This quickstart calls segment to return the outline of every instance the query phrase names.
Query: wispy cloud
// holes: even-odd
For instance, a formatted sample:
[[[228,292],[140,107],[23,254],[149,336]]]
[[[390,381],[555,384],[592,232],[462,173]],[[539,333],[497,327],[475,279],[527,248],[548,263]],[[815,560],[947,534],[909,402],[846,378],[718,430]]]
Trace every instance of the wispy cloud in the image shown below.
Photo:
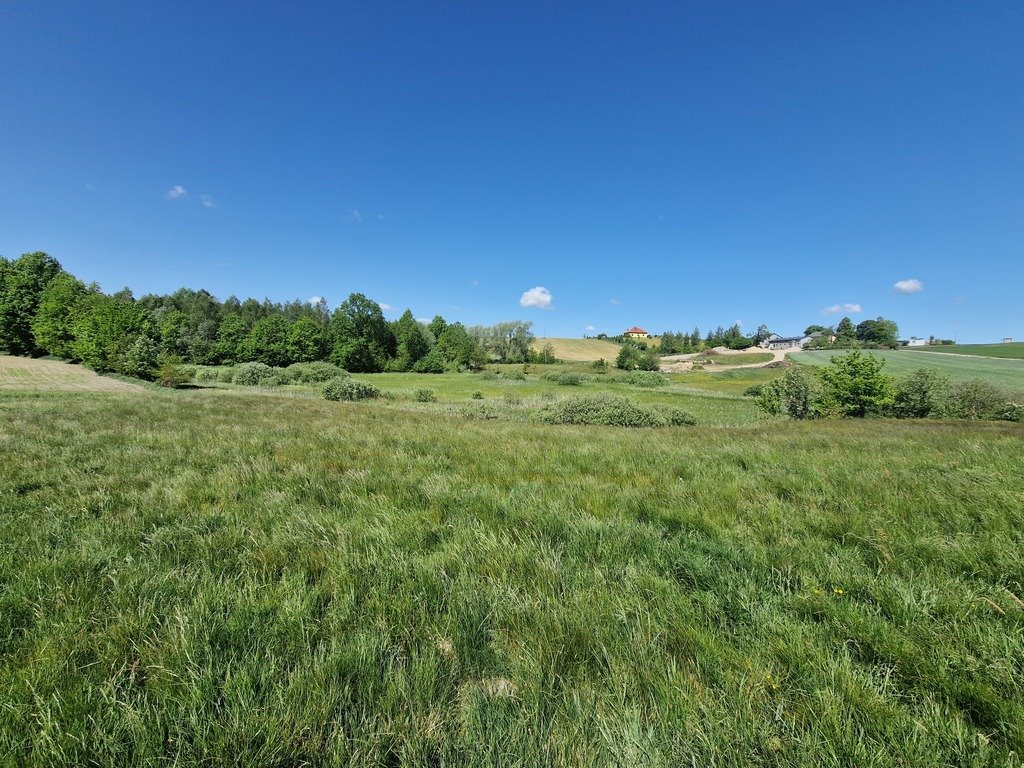
[[[186,199],[188,196],[186,189],[180,185],[175,185],[165,193],[165,199],[171,200]]]
[[[217,205],[211,195],[205,194],[200,194],[199,197],[202,204],[205,208],[213,208]]]
[[[346,214],[345,219],[356,223],[360,223],[363,221],[363,217],[360,211],[356,209],[352,209]]]
[[[530,308],[550,309],[552,304],[553,298],[549,290],[542,286],[538,286],[524,292],[519,301],[521,307]]]
[[[610,304],[615,305],[619,305],[621,302],[616,298],[611,298],[609,301]]]
[[[422,317],[419,317],[415,318],[417,322],[425,324],[429,324],[432,320],[429,318]]]
[[[595,327],[592,325],[590,325],[589,324],[585,326],[584,330],[587,331],[594,331]]]
[[[390,305],[386,303],[378,303],[378,305],[382,311],[391,311],[395,308]]]
[[[312,296],[307,299],[307,302],[311,305],[316,305],[324,301],[324,297],[320,296]]]
[[[894,288],[895,291],[902,294],[911,294],[923,291],[924,289],[924,285],[919,279],[911,279],[901,280],[895,283]]]
[[[826,316],[842,312],[853,313],[861,313],[862,309],[861,305],[857,303],[847,303],[843,304],[837,304],[827,307],[822,310],[822,314]]]

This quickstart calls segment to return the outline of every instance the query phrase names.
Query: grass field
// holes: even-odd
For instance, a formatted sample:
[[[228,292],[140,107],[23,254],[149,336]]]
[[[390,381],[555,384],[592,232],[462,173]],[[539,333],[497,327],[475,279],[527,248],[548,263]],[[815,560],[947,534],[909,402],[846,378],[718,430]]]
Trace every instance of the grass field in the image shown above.
[[[523,766],[1019,766],[1024,732],[1024,427],[1004,423],[768,422],[733,428],[581,428],[467,419],[438,402],[422,412],[388,403],[329,403],[301,391],[212,390],[0,393],[0,752],[12,765]],[[773,371],[693,373],[686,381],[738,382]],[[747,403],[718,396],[722,407]]]
[[[6,356],[0,354],[0,391],[27,391],[31,392],[52,391],[90,391],[121,392],[138,390],[138,386],[98,375],[91,371],[80,366],[71,366],[59,361]]]
[[[1024,342],[1013,342],[1015,343],[975,345],[959,345],[909,348],[901,351],[932,353],[940,353],[977,356],[1014,359],[1024,359]]]
[[[981,379],[1017,390],[1024,390],[1024,360],[1018,360],[930,354],[925,354],[904,350],[890,351],[872,351],[871,353],[886,360],[884,372],[896,376],[905,375],[917,369],[924,368],[935,371],[948,377],[955,382],[971,379]],[[846,353],[844,351],[817,350],[794,353],[788,356],[795,362],[819,366],[827,365],[833,355]]]
[[[551,344],[556,359],[571,362],[591,362],[602,358],[611,363],[614,362],[621,349],[620,345],[603,339],[536,338],[532,346],[536,352],[542,351],[547,344]]]

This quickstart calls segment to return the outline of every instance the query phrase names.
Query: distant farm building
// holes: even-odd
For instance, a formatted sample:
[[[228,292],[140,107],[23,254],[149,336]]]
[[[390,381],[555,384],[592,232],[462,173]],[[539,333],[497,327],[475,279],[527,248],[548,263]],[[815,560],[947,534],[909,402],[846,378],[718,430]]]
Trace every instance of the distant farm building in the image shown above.
[[[625,331],[623,335],[628,338],[635,339],[644,339],[651,338],[651,335],[645,330],[639,327],[635,326]]]
[[[911,347],[927,346],[930,340],[921,338],[912,338],[906,341],[906,346]]]
[[[1002,343],[1013,343],[1013,338],[1011,337],[1005,337],[1002,339]]]
[[[777,334],[771,334],[768,338],[759,343],[760,347],[771,350],[790,349],[801,349],[810,345],[813,340],[822,336],[822,332],[815,332],[809,335],[789,337],[783,337]],[[834,341],[834,336],[830,338]]]

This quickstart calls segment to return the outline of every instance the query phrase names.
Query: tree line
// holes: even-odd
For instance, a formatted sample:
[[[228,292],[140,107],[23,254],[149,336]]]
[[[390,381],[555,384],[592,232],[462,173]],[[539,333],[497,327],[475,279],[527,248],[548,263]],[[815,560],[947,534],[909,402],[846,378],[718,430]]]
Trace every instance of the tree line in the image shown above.
[[[204,365],[258,362],[277,367],[326,360],[352,372],[408,371],[435,373],[479,368],[488,363],[548,362],[530,348],[534,339],[531,322],[513,321],[468,328],[437,315],[428,323],[419,322],[408,309],[395,321],[387,321],[379,305],[361,293],[352,293],[332,311],[322,302],[295,301],[280,303],[230,297],[222,302],[205,290],[180,289],[168,295],[147,295],[137,299],[126,289],[107,295],[95,284],[87,284],[63,269],[57,260],[42,252],[32,252],[11,261],[0,256],[0,349],[15,355],[50,355],[76,361],[95,370],[148,378],[165,361]]]

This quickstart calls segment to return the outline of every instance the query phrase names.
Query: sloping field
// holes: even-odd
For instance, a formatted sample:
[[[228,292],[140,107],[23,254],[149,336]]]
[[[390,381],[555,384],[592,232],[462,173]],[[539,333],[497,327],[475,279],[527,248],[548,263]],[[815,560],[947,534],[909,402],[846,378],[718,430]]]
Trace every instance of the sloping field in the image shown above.
[[[0,398],[0,751],[2,766],[356,766],[567,768],[640,767],[1012,766],[1024,750],[1024,509],[1024,431],[1017,425],[857,421],[778,424],[772,428],[632,430],[543,426],[394,411],[381,406],[250,394],[144,390],[130,397],[59,393]]]
[[[916,353],[967,355],[997,358],[1024,359],[1024,342],[1014,342],[1016,343],[973,345],[959,345],[909,348],[905,351]]]
[[[586,362],[595,361],[602,358],[610,362],[614,362],[621,348],[617,343],[601,339],[536,338],[532,347],[538,352],[543,350],[545,346],[550,343],[554,350],[554,354],[557,359],[572,362]]]
[[[1014,389],[1024,390],[1024,360],[971,357],[963,355],[920,354],[903,350],[870,352],[886,361],[884,372],[894,376],[901,376],[922,368],[933,370],[948,377],[951,381],[961,381],[971,379],[980,379]],[[834,355],[845,354],[845,351],[815,350],[789,354],[794,362],[820,366],[827,365]]]
[[[111,392],[140,391],[142,388],[131,384],[100,376],[86,368],[53,360],[45,360],[11,356],[0,356],[0,391],[78,391]]]

